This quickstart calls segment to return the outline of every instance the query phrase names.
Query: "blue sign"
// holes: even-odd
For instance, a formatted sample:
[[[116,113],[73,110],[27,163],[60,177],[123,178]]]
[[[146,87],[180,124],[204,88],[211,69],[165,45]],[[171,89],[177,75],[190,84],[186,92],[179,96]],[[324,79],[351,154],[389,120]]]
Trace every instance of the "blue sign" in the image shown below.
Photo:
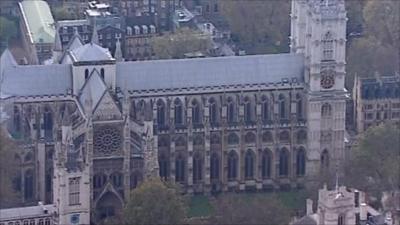
[[[80,218],[80,214],[73,214],[72,216],[71,214],[70,220],[71,224],[79,224]]]

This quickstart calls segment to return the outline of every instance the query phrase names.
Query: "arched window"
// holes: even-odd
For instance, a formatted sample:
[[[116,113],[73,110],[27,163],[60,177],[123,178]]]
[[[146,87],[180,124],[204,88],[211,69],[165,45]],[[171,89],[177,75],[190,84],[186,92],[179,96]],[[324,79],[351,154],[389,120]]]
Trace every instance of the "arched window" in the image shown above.
[[[252,121],[252,117],[251,102],[249,98],[250,97],[245,97],[244,102],[244,117],[245,123],[251,123]]]
[[[234,102],[230,96],[227,100],[227,122],[230,123],[234,123],[236,121],[235,114],[235,107]]]
[[[321,117],[324,118],[331,117],[332,115],[332,108],[330,104],[328,103],[324,103],[321,108]]]
[[[178,182],[184,182],[185,180],[185,161],[182,155],[180,155],[176,158],[175,163],[175,181]]]
[[[333,45],[334,41],[333,40],[333,36],[331,32],[327,32],[324,37],[322,41],[322,51],[323,49],[322,56],[322,60],[333,60]]]
[[[340,214],[338,217],[338,225],[346,225],[345,222],[346,222],[345,219],[345,215],[344,214]]]
[[[164,154],[161,154],[160,158],[159,156],[159,174],[162,179],[167,180],[168,180],[169,174],[169,161],[167,157]]]
[[[182,125],[183,123],[183,108],[182,103],[179,98],[175,99],[174,104],[175,108],[174,106],[175,125]]]
[[[254,175],[254,156],[253,152],[250,149],[246,151],[245,158],[245,179],[252,179]]]
[[[209,111],[210,123],[212,124],[216,124],[218,121],[218,117],[217,119],[218,114],[217,109],[217,104],[214,98],[211,98],[209,101]]]
[[[268,143],[273,142],[273,137],[271,132],[267,131],[263,133],[262,136],[262,142],[264,142]]]
[[[24,180],[25,178],[24,187],[24,198],[28,200],[33,198],[34,188],[34,180],[33,171],[30,169],[25,172]]]
[[[321,171],[324,172],[328,172],[329,170],[329,164],[330,158],[329,153],[327,149],[323,150],[323,151],[321,155]]]
[[[89,70],[87,69],[85,69],[85,79],[86,81],[89,77]]]
[[[200,106],[197,100],[195,98],[192,102],[192,123],[195,124],[201,124],[200,110]]]
[[[53,130],[53,123],[52,114],[51,110],[47,107],[44,109],[43,118],[43,125],[45,138],[52,138]]]
[[[271,174],[271,166],[272,158],[270,151],[267,149],[263,151],[261,158],[261,174],[263,179],[270,178]]]
[[[101,68],[100,73],[100,75],[103,81],[105,78],[105,73],[104,68]]]
[[[279,175],[282,176],[288,176],[289,172],[289,156],[288,151],[284,148],[280,150],[279,155]]]
[[[137,172],[132,173],[130,176],[130,188],[133,189],[137,187],[139,186],[137,185],[140,185],[143,179],[141,174],[140,173],[136,171]]]
[[[237,178],[237,164],[238,158],[236,153],[234,152],[236,151],[231,151],[228,156],[228,180],[233,180]]]
[[[113,185],[115,186],[113,187],[118,187],[116,188],[122,187],[123,183],[123,177],[121,173],[117,172],[116,172],[112,174],[111,173],[110,180],[111,180]]]
[[[261,99],[262,100],[261,105],[261,114],[262,120],[263,122],[267,122],[269,119],[269,107],[268,103],[269,105],[268,99],[267,97],[263,95]]]
[[[219,11],[218,8],[218,4],[216,2],[214,5],[214,12],[218,12]]]
[[[296,97],[297,102],[296,103],[296,109],[297,119],[302,119],[303,117],[303,103],[302,98],[300,94],[297,94]]]
[[[195,183],[199,183],[202,179],[202,160],[200,155],[199,154],[195,154],[193,158],[193,182]]]
[[[14,106],[14,115],[13,120],[15,132],[19,133],[21,130],[21,117],[19,108],[16,106]]]
[[[305,150],[302,148],[301,148],[297,151],[296,162],[296,174],[299,176],[304,176],[305,174],[305,162],[306,164],[305,155]]]
[[[228,144],[231,145],[238,144],[239,142],[239,137],[234,133],[230,133],[228,136]]]
[[[286,100],[284,95],[282,94],[280,94],[279,97],[279,102],[278,100],[279,108],[279,115],[280,119],[285,119],[286,117]]]
[[[306,143],[307,139],[307,132],[305,130],[301,130],[297,132],[297,143],[302,144]]]
[[[210,165],[210,176],[211,180],[219,179],[219,158],[217,153],[213,153],[211,156]]]
[[[96,174],[95,176],[94,174],[93,181],[93,188],[98,189],[96,188],[101,188],[106,184],[107,180],[107,176],[104,174]]]
[[[165,117],[166,119],[165,112],[165,104],[163,100],[159,99],[157,102],[157,121],[158,125],[165,125]]]
[[[248,144],[255,143],[256,139],[256,137],[254,133],[252,132],[247,132],[245,136],[245,143]]]
[[[288,131],[282,131],[281,133],[280,131],[279,138],[282,143],[283,142],[289,142],[290,136]]]

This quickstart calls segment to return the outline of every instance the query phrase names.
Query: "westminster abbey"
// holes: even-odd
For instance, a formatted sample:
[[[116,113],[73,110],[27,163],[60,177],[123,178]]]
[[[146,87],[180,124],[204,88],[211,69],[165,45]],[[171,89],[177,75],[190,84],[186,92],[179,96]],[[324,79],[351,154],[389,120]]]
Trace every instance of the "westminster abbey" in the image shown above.
[[[7,49],[1,57],[0,72],[0,95],[4,111],[10,116],[7,124],[9,131],[22,147],[14,156],[23,168],[16,179],[25,203],[43,201],[57,205],[61,225],[69,222],[69,216],[79,214],[83,224],[112,215],[119,211],[134,188],[149,176],[159,176],[163,179],[177,183],[188,193],[208,193],[213,192],[301,188],[329,169],[339,167],[344,157],[345,111],[347,92],[344,87],[345,76],[346,16],[344,0],[292,0],[290,53],[244,56],[124,62],[119,41],[114,55],[98,45],[98,34],[94,31],[91,43],[85,44],[77,33],[67,47],[62,49],[58,33],[55,39],[52,65],[18,65]]]

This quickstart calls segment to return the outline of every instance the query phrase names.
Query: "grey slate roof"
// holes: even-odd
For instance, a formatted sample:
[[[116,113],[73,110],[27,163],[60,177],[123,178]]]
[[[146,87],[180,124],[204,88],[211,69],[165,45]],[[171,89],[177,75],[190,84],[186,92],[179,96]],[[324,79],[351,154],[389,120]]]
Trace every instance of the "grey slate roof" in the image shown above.
[[[227,85],[273,83],[280,82],[286,78],[295,78],[302,80],[304,69],[303,70],[304,62],[303,55],[297,54],[274,54],[272,55],[234,56],[230,57],[202,58],[190,59],[168,60],[143,61],[139,62],[123,62],[117,63],[117,86],[131,90],[138,90],[161,89],[191,87],[201,87]]]
[[[96,61],[100,61],[113,60],[113,58],[111,54],[107,48],[103,48],[100,46],[96,44],[92,43],[89,43],[82,46],[76,48],[71,51],[70,50],[70,55],[73,59],[74,62],[79,62]]]
[[[38,206],[21,207],[17,208],[0,209],[0,221],[12,220],[13,219],[18,219],[33,218],[41,216],[46,216],[46,215],[50,217],[55,211],[55,207],[54,206],[49,204],[50,205]],[[43,211],[43,207],[48,210],[47,214]]]
[[[99,76],[99,74],[97,70],[93,70],[90,76],[84,85],[81,90],[81,93],[79,98],[80,102],[85,108],[88,107],[86,104],[87,101],[90,101],[91,106],[91,110],[93,111],[104,94],[104,93],[107,89],[107,88],[103,81]]]
[[[0,96],[4,97],[7,96],[27,96],[50,95],[66,94],[68,90],[72,88],[71,67],[70,65],[27,65],[25,66],[9,66],[4,69],[4,76],[0,83]]]

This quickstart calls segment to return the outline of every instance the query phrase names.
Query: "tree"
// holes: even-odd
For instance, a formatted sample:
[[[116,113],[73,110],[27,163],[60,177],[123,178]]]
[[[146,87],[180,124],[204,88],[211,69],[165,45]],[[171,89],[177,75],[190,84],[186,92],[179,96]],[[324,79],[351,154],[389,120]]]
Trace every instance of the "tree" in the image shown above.
[[[206,53],[211,47],[211,38],[207,35],[201,33],[187,28],[182,28],[173,33],[168,33],[164,35],[153,38],[151,45],[156,57],[160,59],[183,58],[185,53],[199,52]]]
[[[15,175],[17,170],[17,165],[14,159],[14,156],[16,148],[16,143],[9,137],[4,129],[0,128],[0,200],[1,198],[0,204],[0,208],[4,208],[13,206],[17,203],[18,195],[13,188],[12,179]]]
[[[221,1],[221,9],[223,15],[227,20],[233,35],[237,44],[251,54],[275,53],[277,52],[288,51],[288,46],[290,26],[290,20],[289,16],[290,8],[290,0],[281,0],[277,1],[263,0],[256,0],[252,1],[244,0],[236,0],[234,1]]]
[[[124,220],[126,224],[134,224],[138,225],[151,224],[178,224],[182,223],[185,216],[186,207],[183,199],[179,194],[176,189],[164,183],[158,179],[151,179],[143,183],[132,192],[131,197],[124,211]]]
[[[267,225],[288,224],[290,219],[290,209],[286,208],[278,198],[276,195],[264,196],[253,196],[249,195],[241,196],[237,194],[226,194],[219,197],[216,202],[216,215],[212,219],[212,224],[263,224]]]
[[[78,11],[68,12],[66,8],[64,7],[54,7],[52,11],[53,16],[56,21],[63,20],[70,20],[79,19],[79,16]]]
[[[400,156],[399,152],[400,140],[400,129],[397,125],[390,123],[385,123],[378,126],[369,128],[360,138],[358,147],[354,149],[346,168],[347,182],[352,186],[369,193],[379,198],[383,192],[389,191],[390,192],[399,190],[400,186]]]

